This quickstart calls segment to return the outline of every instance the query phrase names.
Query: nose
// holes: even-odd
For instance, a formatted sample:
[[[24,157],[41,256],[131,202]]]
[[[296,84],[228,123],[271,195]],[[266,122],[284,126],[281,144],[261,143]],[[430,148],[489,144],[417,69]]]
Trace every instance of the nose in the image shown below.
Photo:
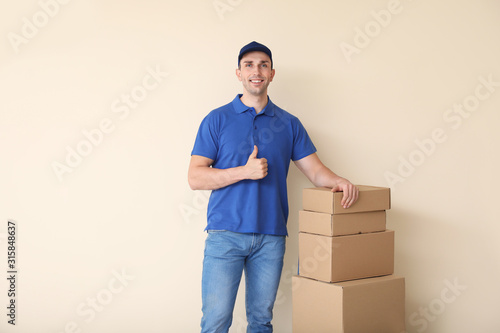
[[[260,76],[261,72],[262,72],[262,68],[259,66],[253,66],[252,73],[252,74],[256,74]]]

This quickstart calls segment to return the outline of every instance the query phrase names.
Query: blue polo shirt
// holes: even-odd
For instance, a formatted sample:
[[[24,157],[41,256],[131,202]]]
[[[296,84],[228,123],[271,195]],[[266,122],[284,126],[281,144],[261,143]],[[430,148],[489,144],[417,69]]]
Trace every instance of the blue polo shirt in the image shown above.
[[[287,235],[286,224],[289,212],[286,180],[291,160],[296,161],[317,151],[299,119],[275,105],[269,98],[266,107],[257,115],[255,109],[242,104],[239,94],[232,102],[210,112],[204,119],[199,128],[192,153],[212,159],[214,168],[223,169],[245,165],[256,144],[258,148],[257,158],[266,158],[268,162],[268,175],[261,180],[243,180],[228,186],[212,191],[209,199],[206,230],[225,230],[244,233],[257,233],[277,235]]]

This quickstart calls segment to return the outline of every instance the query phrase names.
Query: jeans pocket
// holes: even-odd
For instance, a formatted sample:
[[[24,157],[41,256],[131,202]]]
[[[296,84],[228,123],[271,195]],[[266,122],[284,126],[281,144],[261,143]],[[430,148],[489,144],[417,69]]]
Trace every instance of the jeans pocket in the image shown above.
[[[207,230],[207,234],[206,241],[214,241],[214,238],[217,239],[221,236],[227,231],[225,230]]]

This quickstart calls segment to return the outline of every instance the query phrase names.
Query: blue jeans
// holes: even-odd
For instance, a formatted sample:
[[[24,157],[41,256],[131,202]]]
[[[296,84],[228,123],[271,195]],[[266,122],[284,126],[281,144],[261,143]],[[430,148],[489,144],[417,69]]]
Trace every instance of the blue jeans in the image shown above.
[[[203,317],[201,323],[202,333],[226,333],[231,325],[235,301],[243,270],[245,272],[246,290],[245,296],[248,333],[265,333],[272,332],[272,313],[282,271],[286,240],[284,236],[257,234],[246,234],[227,231],[209,231],[206,239],[203,265],[202,288],[202,304]]]

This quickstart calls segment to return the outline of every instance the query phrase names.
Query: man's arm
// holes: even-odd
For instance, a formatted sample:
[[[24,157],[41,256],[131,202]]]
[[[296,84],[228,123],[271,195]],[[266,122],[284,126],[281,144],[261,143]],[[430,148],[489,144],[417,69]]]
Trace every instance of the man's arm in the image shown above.
[[[254,150],[249,157],[246,165],[232,168],[222,169],[212,168],[213,160],[209,158],[197,155],[192,155],[188,172],[188,182],[192,190],[214,190],[228,186],[242,180],[247,179],[255,180],[264,178],[268,172],[267,160],[264,158],[257,158],[258,148],[254,145]]]
[[[294,162],[301,172],[305,174],[308,179],[317,187],[327,187],[332,188],[332,192],[337,192],[342,191],[344,194],[341,203],[344,208],[350,207],[358,198],[359,190],[352,184],[348,180],[337,175],[324,165],[320,160],[316,153],[314,153]]]

